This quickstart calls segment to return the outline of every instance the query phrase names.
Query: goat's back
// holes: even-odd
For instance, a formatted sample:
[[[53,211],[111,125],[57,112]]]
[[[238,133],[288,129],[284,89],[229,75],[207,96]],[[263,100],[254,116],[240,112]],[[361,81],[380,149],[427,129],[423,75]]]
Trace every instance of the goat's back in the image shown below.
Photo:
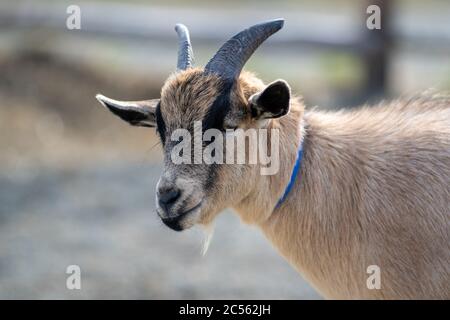
[[[307,277],[323,283],[318,285],[329,297],[450,298],[450,98],[441,96],[432,96],[394,102],[352,111],[327,112],[309,111],[306,115],[305,159],[302,170],[303,180],[298,201],[299,223],[308,226],[309,233],[304,234],[304,245],[321,251],[327,258],[320,262],[315,255],[301,258],[302,270],[317,268],[317,263],[322,263],[320,275],[314,270]],[[369,290],[365,287],[366,269],[368,265],[377,265],[381,268],[382,290]],[[336,282],[336,277],[340,277],[341,285],[349,284],[344,294],[339,286],[328,285]],[[331,262],[337,262],[341,269]]]

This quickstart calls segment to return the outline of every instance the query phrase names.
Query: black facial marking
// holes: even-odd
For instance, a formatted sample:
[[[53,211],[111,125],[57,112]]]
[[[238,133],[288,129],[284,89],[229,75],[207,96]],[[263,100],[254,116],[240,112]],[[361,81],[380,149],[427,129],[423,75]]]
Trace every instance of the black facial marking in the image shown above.
[[[160,108],[160,104],[162,103],[158,103],[155,113],[157,126],[157,131],[159,135],[163,145],[165,144],[165,138],[166,128],[164,120],[163,120]]]
[[[230,98],[231,92],[233,85],[233,81],[226,81],[222,83],[221,88],[219,94],[211,106],[203,119],[203,131],[213,128],[217,129],[222,130],[225,117],[231,108],[231,103]]]
[[[213,191],[217,176],[219,168],[219,165],[215,163],[213,163],[208,166],[208,175],[204,183],[204,188],[206,191],[207,192],[211,193],[215,191]]]
[[[233,85],[233,81],[224,81],[221,86],[219,94],[209,109],[203,120],[203,132],[209,129],[213,128],[223,130],[224,120],[231,108],[231,103],[230,98]],[[210,192],[211,192],[214,187],[216,180],[219,168],[219,164],[210,164],[208,167],[208,174],[207,178],[204,183],[204,188]]]

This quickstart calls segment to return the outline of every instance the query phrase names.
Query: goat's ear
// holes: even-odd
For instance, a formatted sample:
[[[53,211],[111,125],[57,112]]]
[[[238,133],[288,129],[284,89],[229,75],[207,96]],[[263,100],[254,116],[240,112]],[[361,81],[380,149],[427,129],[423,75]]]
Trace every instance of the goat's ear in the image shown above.
[[[114,114],[130,124],[135,126],[154,127],[156,126],[156,122],[155,118],[156,108],[159,102],[159,99],[146,100],[142,101],[120,101],[109,98],[97,93],[96,97],[99,102],[110,111]]]
[[[270,84],[262,91],[251,96],[249,100],[252,116],[253,118],[258,119],[266,119],[277,118],[281,117],[285,115],[289,112],[290,92],[290,88],[287,82],[283,80],[276,80]]]

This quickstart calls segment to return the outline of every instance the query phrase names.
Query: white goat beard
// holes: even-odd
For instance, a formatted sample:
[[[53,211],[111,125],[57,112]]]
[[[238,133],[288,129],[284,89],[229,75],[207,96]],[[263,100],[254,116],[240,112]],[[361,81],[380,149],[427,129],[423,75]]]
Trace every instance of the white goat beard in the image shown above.
[[[202,248],[202,252],[201,250],[202,256],[205,256],[211,242],[214,232],[214,223],[212,222],[207,225],[203,225],[202,227],[204,235],[203,243]]]

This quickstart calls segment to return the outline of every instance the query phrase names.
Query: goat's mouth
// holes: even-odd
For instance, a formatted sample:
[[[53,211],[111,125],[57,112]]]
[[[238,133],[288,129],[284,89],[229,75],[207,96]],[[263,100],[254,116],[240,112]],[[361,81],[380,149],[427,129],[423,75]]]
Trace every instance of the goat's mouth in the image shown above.
[[[163,223],[170,228],[175,231],[182,231],[193,226],[197,217],[193,217],[200,212],[201,208],[203,202],[201,200],[198,204],[191,208],[180,213],[173,217],[162,217],[160,216]]]

